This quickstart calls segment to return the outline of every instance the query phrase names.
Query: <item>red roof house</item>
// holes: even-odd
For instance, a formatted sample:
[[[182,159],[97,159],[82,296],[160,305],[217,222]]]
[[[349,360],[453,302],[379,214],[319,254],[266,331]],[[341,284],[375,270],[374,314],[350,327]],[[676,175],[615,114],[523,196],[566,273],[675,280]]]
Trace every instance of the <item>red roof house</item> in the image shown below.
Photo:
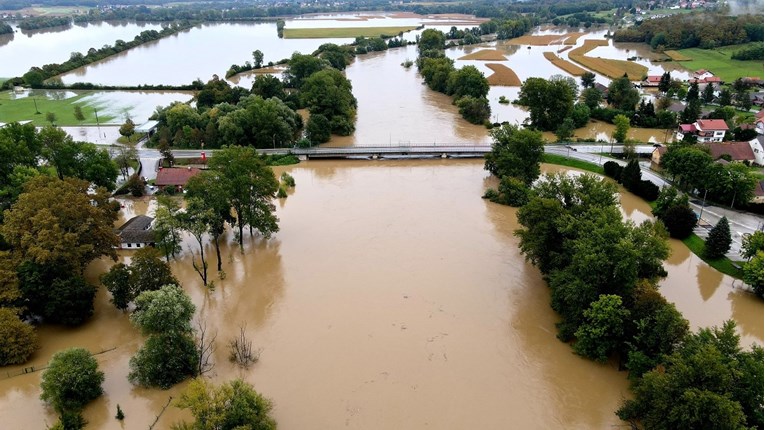
[[[726,155],[731,157],[731,161],[740,161],[738,162],[749,161],[751,162],[755,161],[755,156],[749,142],[726,142],[722,143],[710,143],[703,145],[708,148],[713,159],[717,160]]]
[[[190,178],[198,174],[202,171],[201,169],[189,167],[184,168],[178,167],[173,168],[161,168],[157,173],[157,177],[154,184],[159,187],[173,186],[177,188],[179,191],[183,189]]]

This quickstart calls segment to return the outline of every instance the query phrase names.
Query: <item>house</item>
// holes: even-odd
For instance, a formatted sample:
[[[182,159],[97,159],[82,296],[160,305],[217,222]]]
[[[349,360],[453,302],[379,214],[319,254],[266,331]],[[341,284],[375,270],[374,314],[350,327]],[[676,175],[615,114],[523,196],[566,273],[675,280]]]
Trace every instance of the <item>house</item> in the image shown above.
[[[744,83],[750,86],[758,86],[762,87],[763,86],[765,82],[762,78],[756,77],[745,77],[741,79]]]
[[[715,142],[703,144],[707,149],[708,148],[713,160],[724,159],[730,157],[729,161],[738,162],[742,162],[746,161],[750,162],[755,162],[755,154],[749,142],[726,142],[722,143]]]
[[[138,215],[129,220],[116,230],[120,240],[120,244],[119,249],[139,249],[148,246],[154,246],[154,233],[151,228],[154,218],[144,215]]]
[[[653,76],[648,76],[645,80],[641,82],[641,86],[644,87],[658,87],[660,83],[662,76],[655,75]]]
[[[188,167],[184,168],[180,167],[174,168],[162,168],[157,172],[157,176],[155,180],[155,185],[160,188],[171,186],[175,187],[177,192],[183,191],[183,189],[190,178],[200,173],[203,170],[196,168]]]
[[[765,203],[765,196],[763,184],[763,180],[760,180],[755,183],[754,196],[750,201],[751,203],[760,204]]]
[[[755,116],[755,128],[757,132],[761,135],[763,134],[763,130],[765,129],[765,125],[763,122],[763,110],[761,109]]]
[[[140,134],[144,134],[148,137],[152,136],[156,130],[159,124],[159,121],[151,120],[135,128],[135,132]]]
[[[595,83],[594,88],[598,90],[601,93],[604,98],[607,97],[609,91],[607,86],[604,85],[599,83]]]
[[[765,165],[765,146],[763,142],[763,136],[761,132],[757,137],[748,142],[754,154],[755,159],[754,160],[755,163],[761,166]]]
[[[705,120],[699,120],[692,124],[680,124],[677,131],[677,140],[682,140],[685,134],[689,133],[694,135],[699,143],[716,142],[722,142],[726,133],[729,129],[725,121],[720,119],[707,119]]]
[[[696,83],[700,85],[705,84],[715,84],[718,86],[722,84],[724,82],[718,77],[714,76],[711,76],[707,77],[697,78],[693,77],[688,80],[689,83]]]
[[[663,146],[659,146],[654,149],[651,155],[651,164],[650,168],[654,170],[658,170],[660,165],[661,158],[667,151],[667,147]]]
[[[764,103],[764,99],[763,92],[760,92],[756,93],[751,93],[749,94],[750,100],[753,106],[758,106],[762,107]]]
[[[692,74],[692,79],[693,79],[699,80],[707,78],[712,77],[715,75],[713,73],[705,69],[701,69],[696,71]]]
[[[686,106],[683,102],[679,101],[673,101],[669,107],[667,107],[667,110],[675,113],[678,114],[684,111],[686,107]]]

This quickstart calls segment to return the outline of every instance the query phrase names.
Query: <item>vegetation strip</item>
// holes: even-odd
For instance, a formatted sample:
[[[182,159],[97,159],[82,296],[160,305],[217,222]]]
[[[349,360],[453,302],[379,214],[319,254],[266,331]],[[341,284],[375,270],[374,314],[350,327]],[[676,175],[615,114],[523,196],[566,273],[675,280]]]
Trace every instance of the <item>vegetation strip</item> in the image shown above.
[[[695,234],[692,234],[681,241],[691,250],[691,251],[706,263],[718,271],[725,274],[738,279],[743,279],[743,271],[735,266],[733,262],[728,258],[724,257],[717,259],[710,259],[705,256],[704,249],[704,240]]]
[[[581,76],[588,71],[556,55],[552,52],[544,52],[543,54],[545,58],[561,69],[574,76]]]
[[[566,39],[564,41],[564,45],[568,45],[571,46],[576,44],[578,39],[585,34],[581,33],[570,33]]]
[[[490,85],[499,86],[521,86],[522,82],[514,71],[508,67],[502,64],[487,64],[486,66],[495,72],[487,78]]]
[[[492,61],[506,61],[507,59],[502,51],[489,49],[486,49],[478,51],[466,55],[457,59],[461,60],[469,60]]]
[[[546,35],[525,35],[508,40],[507,43],[513,45],[521,45],[544,46],[552,44],[561,44],[568,38],[578,33],[568,33],[570,34]]]
[[[416,26],[402,26],[400,27],[359,27],[337,28],[285,28],[283,31],[284,38],[292,39],[305,38],[344,38],[367,37],[396,36],[403,32],[407,32],[416,29]]]
[[[671,58],[672,60],[677,61],[690,61],[693,59],[675,50],[669,50],[664,52],[664,54]]]
[[[551,164],[575,168],[582,170],[587,171],[601,175],[604,175],[604,171],[603,167],[596,164],[585,161],[567,157],[560,155],[548,153],[544,153],[542,160],[543,163]]]
[[[641,80],[648,72],[648,68],[642,65],[633,62],[618,60],[589,57],[584,55],[599,46],[608,46],[608,41],[604,40],[587,39],[582,46],[574,49],[569,54],[569,58],[574,61],[588,68],[614,79],[621,77],[626,73],[629,79],[633,81]]]

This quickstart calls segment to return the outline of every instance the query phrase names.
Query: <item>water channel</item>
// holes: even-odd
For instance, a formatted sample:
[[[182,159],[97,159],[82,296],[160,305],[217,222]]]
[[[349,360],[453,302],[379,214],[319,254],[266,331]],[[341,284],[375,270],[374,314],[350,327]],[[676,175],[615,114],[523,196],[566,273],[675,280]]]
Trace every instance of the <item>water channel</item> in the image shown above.
[[[629,393],[625,372],[618,372],[614,363],[601,365],[580,358],[555,337],[556,314],[549,308],[549,292],[538,271],[524,260],[517,247],[515,209],[486,202],[478,197],[493,182],[478,160],[416,160],[410,161],[311,161],[287,168],[298,184],[289,197],[276,203],[281,229],[270,241],[246,237],[243,253],[227,236],[223,250],[225,280],[215,279],[215,290],[204,290],[189,261],[188,241],[182,257],[171,265],[211,330],[218,331],[215,370],[209,375],[215,383],[241,376],[274,401],[274,413],[281,429],[328,428],[376,429],[469,428],[610,428],[621,423],[612,413]],[[95,352],[117,348],[96,356],[106,376],[105,395],[87,407],[84,414],[93,429],[147,428],[171,396],[177,398],[184,384],[165,391],[136,388],[127,382],[128,360],[143,341],[124,313],[114,310],[101,288],[92,320],[76,330],[45,326],[39,330],[42,347],[25,366],[42,366],[56,350],[79,345]],[[662,289],[695,327],[719,324],[731,317],[738,322],[743,344],[763,343],[763,303],[732,284],[731,278],[715,273],[675,240]],[[38,400],[40,372],[7,378],[21,367],[0,369],[0,415],[15,428],[41,428],[54,422],[56,416]],[[244,324],[255,346],[262,349],[261,360],[245,372],[228,362],[226,343]],[[650,207],[630,194],[621,194],[624,216],[639,222],[649,217]],[[189,416],[170,405],[155,428],[164,428]],[[152,202],[126,200],[125,217],[154,210]],[[100,260],[88,269],[92,281],[111,264]],[[127,419],[122,426],[113,417],[118,403],[125,412]]]

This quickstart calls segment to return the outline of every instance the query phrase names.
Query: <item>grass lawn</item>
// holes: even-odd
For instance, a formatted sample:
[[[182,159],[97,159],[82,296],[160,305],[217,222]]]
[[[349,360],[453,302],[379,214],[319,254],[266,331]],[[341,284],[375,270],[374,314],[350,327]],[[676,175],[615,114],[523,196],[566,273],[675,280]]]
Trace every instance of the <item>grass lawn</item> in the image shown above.
[[[283,36],[288,39],[301,38],[344,38],[367,37],[380,37],[381,35],[392,36],[396,36],[402,32],[407,32],[416,29],[416,26],[402,26],[398,27],[375,27],[321,28],[285,28],[283,31]]]
[[[35,126],[50,125],[46,119],[46,112],[53,112],[56,116],[56,126],[97,125],[94,109],[80,103],[85,120],[81,123],[74,118],[74,107],[76,102],[86,96],[88,92],[80,92],[76,96],[62,100],[54,100],[43,97],[26,97],[18,99],[11,99],[10,92],[6,91],[0,94],[0,122],[10,122],[31,120]],[[116,118],[101,113],[99,117],[100,124],[110,122]],[[36,115],[35,102],[40,113]]]
[[[545,153],[543,156],[543,163],[552,164],[575,168],[599,174],[604,176],[604,172],[602,167],[598,165],[584,161],[570,158],[555,154]]]
[[[720,272],[736,278],[741,279],[743,275],[742,270],[733,266],[733,262],[726,257],[719,259],[713,260],[706,258],[703,254],[704,244],[704,240],[699,237],[695,234],[692,234],[687,238],[682,241],[691,251],[708,264]]]
[[[733,82],[736,78],[743,77],[763,77],[763,60],[758,60],[740,61],[731,59],[730,55],[734,52],[750,45],[751,44],[733,45],[710,50],[695,48],[684,49],[677,51],[685,56],[693,59],[690,61],[685,61],[678,63],[687,69],[693,71],[700,69],[706,69],[710,71],[727,83]]]

